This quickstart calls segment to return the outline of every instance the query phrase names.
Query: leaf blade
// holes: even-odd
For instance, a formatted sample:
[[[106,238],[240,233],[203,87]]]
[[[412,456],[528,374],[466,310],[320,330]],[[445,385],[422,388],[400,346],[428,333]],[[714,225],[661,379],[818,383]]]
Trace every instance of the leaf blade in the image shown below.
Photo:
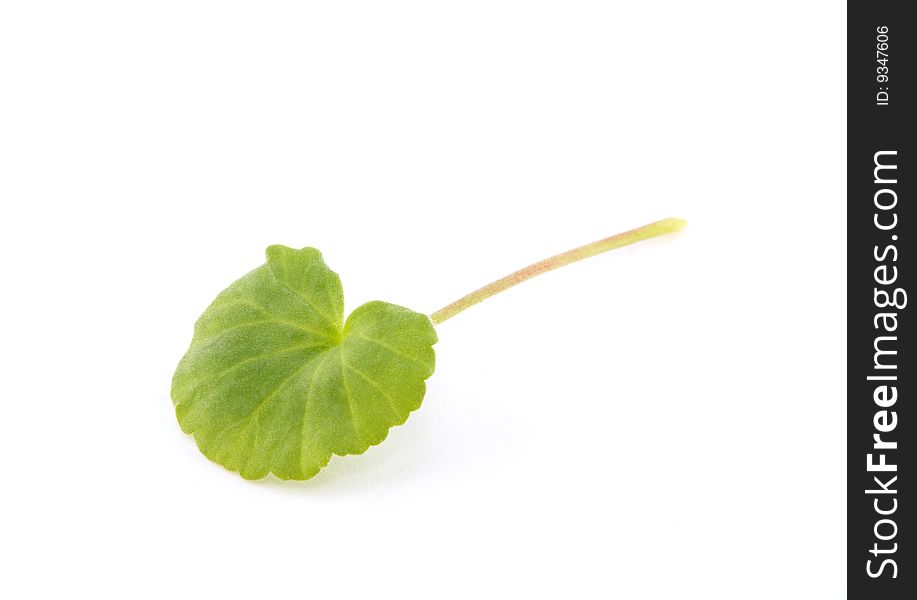
[[[267,263],[247,274],[220,293],[195,324],[195,335],[173,378],[172,398],[182,430],[193,435],[203,455],[248,479],[259,479],[271,473],[282,479],[309,479],[328,463],[332,455],[360,454],[385,439],[390,428],[401,424],[420,406],[435,365],[436,332],[428,316],[398,306],[374,300],[359,307],[343,322],[343,293],[339,277],[327,267],[317,249],[267,248]]]

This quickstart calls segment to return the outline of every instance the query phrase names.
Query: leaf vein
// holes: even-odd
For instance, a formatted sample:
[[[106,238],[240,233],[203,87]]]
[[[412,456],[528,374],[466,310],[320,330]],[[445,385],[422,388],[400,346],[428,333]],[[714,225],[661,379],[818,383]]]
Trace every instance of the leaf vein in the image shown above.
[[[221,379],[227,374],[237,368],[246,364],[272,357],[296,350],[301,350],[324,347],[322,344],[299,344],[287,347],[247,358],[237,362],[223,370],[212,375],[213,381]]]
[[[400,417],[401,413],[390,396],[374,381],[361,371],[343,362],[342,359],[342,365],[348,370],[353,372],[377,390],[386,400],[396,415]]]
[[[275,275],[273,278],[285,288],[304,300],[309,307],[317,314],[323,318],[327,323],[333,327],[336,325],[336,321],[332,319],[314,305],[315,300],[309,298],[302,292],[293,287]]]
[[[257,419],[259,410],[273,398],[291,381],[308,366],[314,363],[318,358],[310,361],[306,361],[303,365],[297,368],[269,392],[267,396],[258,401],[258,402],[251,412],[239,419],[237,424],[245,420],[250,420],[245,425],[243,432],[247,429],[250,424],[252,418]]]
[[[343,351],[339,351],[341,368],[341,380],[344,390],[344,394],[346,399],[351,422],[352,429],[358,442],[361,441],[361,437],[357,431],[357,427],[355,417],[353,406],[351,399],[349,390],[347,386],[346,378],[344,374],[344,370],[346,367],[344,360]]]
[[[305,452],[306,440],[305,429],[307,421],[307,415],[310,404],[313,399],[313,392],[318,376],[319,369],[324,365],[330,352],[310,362],[316,363],[306,393],[306,399],[304,403],[301,433],[302,439],[300,443],[300,470],[304,472],[306,471],[303,466],[303,460]]]
[[[227,302],[227,306],[238,303],[244,303],[254,307],[269,317],[265,322],[273,321],[302,331],[314,335],[330,340],[332,339],[327,332],[322,332],[313,330],[296,323],[291,322],[284,319],[272,312],[268,310],[262,305],[254,301],[247,298],[233,298],[231,301]],[[221,333],[233,329],[234,327],[219,331]]]
[[[408,360],[421,368],[425,372],[429,370],[429,366],[418,359],[414,357],[399,351],[391,346],[379,340],[356,334],[351,334],[352,336],[367,342],[373,343],[389,351],[390,353]]]

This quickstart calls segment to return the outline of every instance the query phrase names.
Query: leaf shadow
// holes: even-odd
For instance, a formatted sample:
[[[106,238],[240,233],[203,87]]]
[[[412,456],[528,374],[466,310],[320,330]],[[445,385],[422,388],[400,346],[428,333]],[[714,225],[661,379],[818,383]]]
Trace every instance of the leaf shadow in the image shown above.
[[[313,478],[303,481],[283,481],[272,475],[264,479],[252,483],[258,486],[285,493],[320,495],[355,494],[378,488],[404,484],[421,477],[436,467],[428,419],[419,414],[413,414],[405,424],[391,429],[386,439],[359,455],[333,456],[328,464]]]
[[[457,394],[446,383],[447,378],[428,381],[427,396],[422,406],[411,414],[405,423],[390,429],[386,439],[359,455],[335,456],[315,477],[304,481],[284,481],[272,475],[260,480],[245,482],[264,490],[285,495],[321,497],[335,497],[392,491],[401,488],[429,484],[431,480],[441,478],[451,481],[462,478],[505,456],[507,432],[513,429],[512,422],[493,412],[491,395],[482,394],[471,397]]]

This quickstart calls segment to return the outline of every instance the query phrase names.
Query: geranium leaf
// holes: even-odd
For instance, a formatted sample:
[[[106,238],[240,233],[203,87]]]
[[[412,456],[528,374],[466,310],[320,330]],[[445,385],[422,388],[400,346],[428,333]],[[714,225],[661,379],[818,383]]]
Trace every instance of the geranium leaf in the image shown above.
[[[359,454],[384,440],[390,428],[403,423],[422,402],[426,380],[434,372],[436,333],[429,316],[385,302],[369,302],[359,307],[343,322],[343,293],[339,277],[326,266],[318,250],[272,246],[267,249],[267,263],[245,275],[222,292],[197,321],[191,346],[177,367],[172,384],[172,397],[182,430],[193,435],[201,451],[212,460],[252,480],[272,473],[282,479],[306,479],[315,475],[335,455]]]
[[[384,440],[390,428],[403,423],[420,405],[425,393],[425,381],[434,371],[435,326],[490,297],[538,275],[616,248],[684,229],[684,219],[668,218],[578,247],[527,266],[466,295],[427,316],[396,305],[373,301],[356,308],[344,323],[341,279],[325,265],[318,250],[272,246],[267,249],[267,263],[244,276],[221,293],[197,321],[191,346],[179,364],[172,381],[172,398],[180,425],[186,433],[193,434],[201,451],[211,459],[251,480],[273,474],[282,479],[310,479],[335,455],[359,454]]]

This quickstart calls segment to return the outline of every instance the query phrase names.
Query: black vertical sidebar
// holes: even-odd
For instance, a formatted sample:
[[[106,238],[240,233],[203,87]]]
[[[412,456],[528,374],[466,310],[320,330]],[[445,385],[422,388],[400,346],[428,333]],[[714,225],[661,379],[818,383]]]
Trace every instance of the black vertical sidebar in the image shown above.
[[[847,429],[848,597],[870,599],[917,599],[917,565],[915,559],[917,499],[911,491],[917,472],[913,446],[917,446],[917,363],[914,351],[917,339],[911,302],[917,303],[917,260],[914,253],[917,220],[915,184],[917,101],[912,88],[917,69],[914,53],[917,29],[905,13],[911,3],[862,1],[848,3],[847,68],[848,146],[847,150],[848,272]]]

